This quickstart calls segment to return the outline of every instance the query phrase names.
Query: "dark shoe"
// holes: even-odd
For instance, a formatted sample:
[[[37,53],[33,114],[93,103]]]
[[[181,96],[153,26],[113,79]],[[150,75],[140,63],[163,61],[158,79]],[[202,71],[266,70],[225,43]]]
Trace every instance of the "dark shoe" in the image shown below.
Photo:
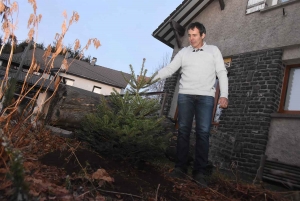
[[[172,172],[169,173],[168,176],[173,178],[184,179],[186,178],[186,175],[187,171],[177,167],[178,168],[174,168],[172,171]]]
[[[207,188],[208,187],[203,173],[197,173],[193,175],[193,179],[199,186],[203,188]]]

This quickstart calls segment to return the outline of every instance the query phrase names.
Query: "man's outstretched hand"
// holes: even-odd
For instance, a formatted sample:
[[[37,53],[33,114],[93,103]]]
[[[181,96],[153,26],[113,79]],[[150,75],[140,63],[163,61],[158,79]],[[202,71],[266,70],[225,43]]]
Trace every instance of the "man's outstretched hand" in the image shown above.
[[[219,104],[221,108],[227,108],[228,106],[228,99],[224,97],[220,97],[219,100],[218,104]]]

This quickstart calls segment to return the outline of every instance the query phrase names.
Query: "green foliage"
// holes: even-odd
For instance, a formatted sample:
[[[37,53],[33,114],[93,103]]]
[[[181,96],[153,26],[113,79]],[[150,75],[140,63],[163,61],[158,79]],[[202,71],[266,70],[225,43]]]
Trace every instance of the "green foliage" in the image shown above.
[[[14,190],[12,197],[12,200],[21,200],[26,200],[26,199],[28,192],[29,187],[28,186],[24,179],[25,179],[24,169],[23,164],[22,156],[20,152],[18,151],[13,151],[9,154],[11,154],[10,173],[8,176],[9,180],[10,178],[13,184]]]
[[[147,92],[148,90],[149,92],[149,86],[153,84],[158,81],[158,79],[154,80],[153,80],[156,74],[154,74],[149,78],[146,77],[147,71],[147,69],[144,69],[144,67],[145,59],[143,59],[142,67],[140,73],[138,77],[137,78],[133,69],[132,65],[130,65],[131,75],[131,80],[129,80],[124,76],[123,76],[130,86],[131,87],[127,90],[132,94],[142,94]],[[141,91],[142,90],[144,91]]]
[[[11,78],[8,83],[8,87],[6,91],[5,92],[4,98],[5,97],[3,104],[3,108],[5,108],[9,106],[12,102],[13,96],[14,98],[14,93],[16,88],[17,80],[15,78]]]
[[[1,145],[3,146],[6,152],[10,157],[9,168],[10,170],[7,176],[8,179],[12,181],[13,190],[11,196],[11,200],[28,200],[27,197],[29,189],[28,185],[25,181],[25,174],[23,164],[23,157],[20,151],[13,148],[9,141],[7,137],[6,138],[0,130],[0,141],[2,141]]]
[[[143,88],[149,84],[144,80],[145,76],[139,81],[135,79],[130,80],[131,86],[133,91],[126,91],[126,93],[122,95],[115,90],[107,99],[102,98],[101,103],[97,108],[97,112],[87,115],[82,124],[82,131],[79,132],[79,138],[89,142],[90,145],[101,153],[105,152],[110,155],[135,162],[152,159],[159,156],[163,156],[168,140],[167,140],[169,136],[161,133],[163,129],[161,125],[163,118],[158,116],[158,112],[160,108],[158,101],[154,99],[150,99],[138,92]],[[132,77],[135,77],[132,67]],[[142,68],[143,75],[145,71]]]
[[[4,45],[2,52],[4,54],[10,54],[11,52],[12,45],[12,40],[14,40],[14,47],[13,52],[14,54],[18,53],[23,52],[28,45],[29,44],[25,41],[24,41],[20,43],[19,44],[15,36],[13,37],[10,36],[9,40],[4,44],[2,38],[2,36],[0,36],[0,45]],[[45,47],[43,43],[36,43],[36,48],[45,49]],[[33,49],[34,47],[34,45],[32,45],[31,44],[30,49]],[[12,39],[13,38],[15,39]]]

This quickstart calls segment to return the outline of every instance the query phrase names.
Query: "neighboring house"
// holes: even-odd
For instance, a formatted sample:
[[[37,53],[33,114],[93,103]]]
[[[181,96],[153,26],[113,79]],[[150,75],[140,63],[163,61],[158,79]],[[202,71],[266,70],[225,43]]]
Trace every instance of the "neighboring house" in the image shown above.
[[[92,59],[91,63],[71,58],[67,58],[68,63],[70,65],[67,71],[61,70],[59,74],[62,78],[62,82],[68,85],[72,86],[96,93],[105,95],[109,95],[114,89],[122,94],[127,85],[127,81],[123,78],[122,74],[128,79],[130,79],[130,74],[100,66],[95,64],[97,60],[96,57]],[[45,62],[43,58],[45,51],[36,47],[34,54],[35,59],[40,66],[39,72],[34,74],[42,76],[49,79],[53,79],[53,74],[43,74],[45,67]],[[59,55],[55,58],[52,72],[56,73],[59,68],[63,69],[64,67],[62,63],[65,57],[61,55]],[[31,63],[33,53],[34,49],[30,49],[25,57],[24,67],[23,65],[23,71],[28,70]],[[18,53],[13,55],[12,62],[12,66],[18,67],[21,61],[22,55],[24,53]],[[9,57],[8,53],[0,56],[0,62],[2,66],[6,66]],[[49,57],[46,62],[47,62],[51,59]]]
[[[52,95],[55,89],[53,77],[59,71],[59,76],[61,79],[61,84],[69,85],[75,87],[72,91],[68,86],[68,90],[73,92],[71,96],[76,99],[72,100],[77,103],[79,99],[86,102],[85,103],[81,103],[83,108],[87,109],[80,114],[90,111],[86,107],[91,100],[87,100],[82,97],[88,98],[95,97],[93,93],[105,95],[110,95],[114,88],[117,92],[122,93],[126,87],[127,83],[124,77],[129,80],[132,76],[130,74],[96,65],[96,58],[93,58],[92,62],[89,63],[71,58],[66,58],[69,65],[68,70],[64,70],[65,66],[61,64],[66,57],[59,55],[54,59],[53,67],[49,73],[45,73],[44,70],[46,67],[43,57],[45,51],[36,47],[35,53],[33,49],[28,51],[23,62],[23,67],[17,78],[18,82],[22,84],[26,78],[26,83],[30,86],[36,85],[31,92],[26,95],[19,108],[22,113],[24,109],[29,102],[29,101],[34,99],[35,103],[29,110],[34,111],[31,119],[34,123],[35,121],[36,114],[42,114],[45,119],[51,106],[49,99]],[[17,53],[12,56],[12,61],[9,74],[9,77],[14,77],[21,62],[23,53]],[[9,54],[0,55],[0,77],[4,76],[6,68],[9,58]],[[31,73],[26,77],[28,70],[31,64],[33,54],[38,67],[35,72]],[[16,88],[15,96],[19,96],[20,88]],[[41,89],[37,98],[35,98],[35,93],[41,88]],[[74,94],[82,93],[75,98]],[[47,58],[46,63],[51,59]]]
[[[266,163],[263,174],[265,179],[279,181],[283,176],[276,173],[290,170],[295,172],[289,178],[294,185],[300,186],[299,176],[300,162],[299,146],[300,142],[300,52],[300,0],[184,0],[159,26],[153,33],[154,37],[170,47],[174,49],[173,56],[183,47],[189,45],[187,34],[185,29],[191,22],[198,21],[205,25],[207,32],[205,40],[208,44],[216,45],[221,51],[229,73],[229,107],[223,111],[220,122],[212,122],[213,128],[218,132],[212,133],[211,138],[210,160],[224,168],[230,168],[233,163],[243,172],[252,176],[261,171],[260,160],[267,156],[267,161],[261,160]],[[179,71],[166,81],[164,90],[170,94],[165,113],[169,117],[176,118],[176,114]],[[281,167],[280,171],[273,171],[267,172],[268,168],[275,169],[275,166]],[[218,89],[216,94],[218,98]]]

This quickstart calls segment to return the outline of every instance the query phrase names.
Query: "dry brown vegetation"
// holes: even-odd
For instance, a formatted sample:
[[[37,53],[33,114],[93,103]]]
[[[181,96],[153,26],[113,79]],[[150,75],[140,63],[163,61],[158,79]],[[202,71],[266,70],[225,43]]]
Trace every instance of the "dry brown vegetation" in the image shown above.
[[[97,154],[91,150],[87,150],[85,145],[74,139],[66,139],[52,134],[47,129],[31,130],[29,124],[23,124],[14,129],[15,125],[9,129],[13,131],[11,137],[11,143],[10,147],[22,153],[22,171],[24,182],[27,186],[27,200],[127,200],[172,200],[188,201],[207,200],[211,201],[216,200],[277,200],[290,200],[298,192],[273,192],[264,188],[260,185],[246,184],[236,180],[227,178],[220,173],[215,173],[209,181],[209,188],[205,189],[201,189],[197,184],[188,180],[173,180],[165,176],[170,166],[149,168],[151,165],[145,170],[138,170],[124,162],[118,161],[114,161],[106,156],[102,156]],[[12,155],[6,157],[2,154],[0,165],[0,190],[1,200],[9,200],[13,195],[15,187],[14,182],[7,175],[12,173],[10,158]]]
[[[201,189],[193,182],[171,180],[165,176],[167,169],[154,167],[148,164],[148,171],[140,171],[121,161],[116,162],[109,158],[100,156],[75,139],[67,139],[56,136],[42,126],[34,127],[31,123],[32,113],[17,114],[18,107],[23,99],[35,86],[30,87],[26,86],[26,80],[31,73],[39,70],[39,66],[33,58],[31,65],[23,84],[21,92],[17,99],[11,101],[8,107],[2,109],[0,119],[1,126],[0,133],[0,200],[7,200],[136,200],[242,200],[287,200],[289,195],[295,192],[283,193],[272,192],[258,186],[242,184],[234,180],[230,180],[217,176],[211,182],[210,188]],[[4,43],[15,37],[14,32],[16,25],[11,22],[18,11],[18,3],[9,1],[0,1],[0,13],[3,17],[2,26]],[[63,12],[64,19],[61,33],[55,35],[56,46],[51,59],[47,64],[43,72],[48,73],[53,67],[53,62],[56,56],[67,49],[63,44],[64,37],[70,26],[79,20],[79,14],[75,11],[69,19],[66,12]],[[28,43],[34,35],[37,39],[38,25],[42,19],[42,15],[37,13],[36,0],[28,0],[34,10],[28,21]],[[12,60],[13,49],[12,48],[5,75],[1,81],[0,92],[0,100],[9,89],[9,71]],[[81,51],[81,55],[93,44],[97,49],[100,45],[99,39],[91,38]],[[62,154],[54,157],[53,165],[46,165],[52,153]],[[41,88],[39,88],[27,107],[33,106]],[[57,91],[60,79],[57,72],[54,80]],[[73,47],[75,51],[81,46],[80,41],[76,40]],[[49,45],[44,56],[46,58],[51,54],[51,46]],[[71,65],[64,59],[63,63],[66,68]],[[81,156],[79,150],[84,150],[85,155]],[[10,40],[13,47],[15,42]],[[38,120],[36,114],[34,121]],[[0,52],[4,49],[2,45]]]

